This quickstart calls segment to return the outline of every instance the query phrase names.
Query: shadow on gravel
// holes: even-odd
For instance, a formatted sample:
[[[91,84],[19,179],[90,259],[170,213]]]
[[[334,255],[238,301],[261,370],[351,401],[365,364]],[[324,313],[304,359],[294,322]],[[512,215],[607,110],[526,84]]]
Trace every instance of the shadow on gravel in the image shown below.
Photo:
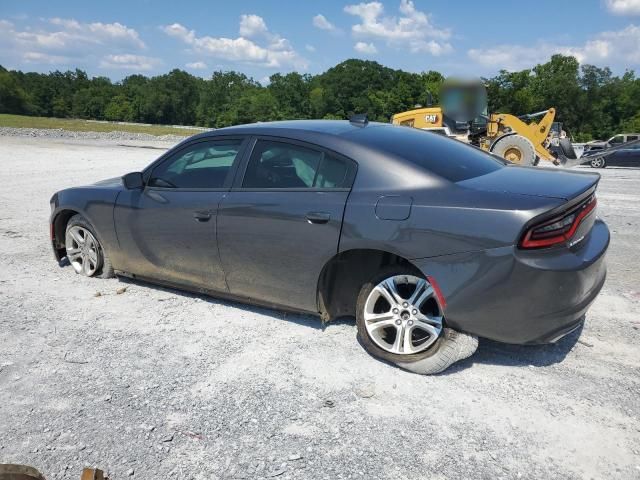
[[[536,345],[512,345],[481,338],[477,352],[469,358],[455,364],[443,373],[443,375],[456,373],[470,367],[474,364],[486,364],[516,367],[543,367],[562,362],[578,342],[584,324],[577,329],[554,344]]]
[[[327,323],[323,324],[319,317],[309,314],[264,306],[248,303],[228,298],[211,296],[204,294],[196,293],[155,284],[139,279],[134,279],[120,276],[117,280],[126,285],[136,285],[155,290],[173,294],[184,298],[199,299],[213,305],[219,305],[241,309],[245,311],[262,315],[269,316],[275,319],[289,322],[323,331],[330,327],[345,324],[355,325],[355,319],[347,317],[337,319]]]
[[[576,330],[554,344],[538,345],[512,345],[481,338],[477,352],[469,358],[456,363],[438,375],[456,374],[470,367],[474,364],[486,364],[516,367],[543,367],[562,362],[578,341],[584,324]],[[283,310],[254,304],[244,303],[238,300],[195,293],[155,284],[139,279],[131,279],[127,277],[118,277],[119,281],[126,285],[135,285],[176,295],[183,298],[198,299],[213,305],[220,305],[241,309],[245,311],[271,317],[275,319],[294,323],[303,326],[323,331],[334,326],[343,325],[350,325],[355,326],[355,319],[350,317],[341,317],[328,323],[323,324],[319,317],[308,314]],[[376,358],[376,360],[398,367],[392,363]]]

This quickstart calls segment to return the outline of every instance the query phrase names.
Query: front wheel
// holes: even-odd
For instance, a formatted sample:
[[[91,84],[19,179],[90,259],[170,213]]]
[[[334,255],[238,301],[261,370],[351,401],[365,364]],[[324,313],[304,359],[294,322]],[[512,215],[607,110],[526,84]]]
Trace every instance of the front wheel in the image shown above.
[[[393,363],[403,368],[417,373],[432,374],[441,372],[457,361],[467,357],[474,353],[477,347],[477,338],[445,328],[443,324],[443,312],[432,285],[427,280],[412,270],[398,267],[389,267],[363,286],[358,297],[356,314],[358,337],[364,348],[373,356]]]
[[[65,241],[66,256],[76,273],[89,277],[97,276],[101,278],[109,278],[113,276],[114,272],[108,257],[102,246],[98,240],[94,230],[90,223],[82,216],[78,214],[73,216],[69,221],[66,228]]]
[[[602,157],[596,157],[590,161],[590,166],[593,168],[605,168],[606,166],[606,162],[604,158]]]

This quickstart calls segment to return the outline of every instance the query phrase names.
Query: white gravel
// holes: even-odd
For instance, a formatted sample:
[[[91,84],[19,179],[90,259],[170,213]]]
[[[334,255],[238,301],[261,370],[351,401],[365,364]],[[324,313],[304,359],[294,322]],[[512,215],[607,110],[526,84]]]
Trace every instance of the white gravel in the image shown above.
[[[613,232],[607,285],[591,310],[579,341],[575,335],[549,347],[509,346],[481,340],[478,353],[439,376],[422,377],[372,359],[358,346],[352,322],[334,323],[323,329],[315,318],[216,300],[138,283],[83,278],[54,263],[48,239],[49,198],[56,190],[138,170],[156,157],[161,151],[117,146],[123,139],[81,140],[0,136],[0,451],[0,461],[32,464],[50,478],[78,478],[83,466],[98,466],[115,478],[180,479],[257,478],[388,479],[629,479],[640,478],[640,319],[639,313],[640,170],[606,168],[600,188],[599,211]],[[145,140],[141,145],[159,148],[169,145]]]
[[[118,131],[104,132],[79,132],[60,129],[12,128],[14,127],[0,127],[0,137],[14,136],[21,137],[30,137],[56,139],[95,140],[99,140],[112,141],[116,140],[135,141],[152,141],[175,142],[183,140],[186,136],[174,135],[171,134],[158,136],[144,133],[138,133]]]

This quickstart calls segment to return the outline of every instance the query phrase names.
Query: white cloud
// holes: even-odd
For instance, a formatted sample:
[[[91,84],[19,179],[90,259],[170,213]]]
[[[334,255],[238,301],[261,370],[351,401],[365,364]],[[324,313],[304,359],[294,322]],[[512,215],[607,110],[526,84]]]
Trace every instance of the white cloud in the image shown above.
[[[306,43],[305,48],[308,52],[315,52],[316,50],[317,49],[313,46],[309,44],[307,44]]]
[[[122,57],[147,48],[137,31],[117,22],[113,23],[104,23],[100,22],[84,23],[74,19],[53,18],[41,20],[33,26],[19,28],[9,21],[0,20],[0,55],[11,60],[17,64],[30,64],[53,65],[57,68],[70,67],[81,67],[116,64],[107,60],[111,56]],[[157,64],[157,60],[146,57],[137,57],[146,61],[129,62],[130,65],[142,65],[145,70],[148,66]]]
[[[132,48],[141,49],[146,48],[137,31],[117,22],[104,24],[100,22],[88,23],[81,23],[73,19],[52,18],[48,21],[53,25],[65,28],[65,32],[55,32],[54,35],[61,35],[65,37],[70,41],[80,40],[103,44],[107,43],[112,44],[118,44]]]
[[[606,8],[612,13],[618,15],[640,15],[640,0],[606,0]]]
[[[548,60],[551,55],[556,54],[573,55],[582,63],[588,63],[597,65],[618,66],[622,68],[630,68],[640,65],[640,26],[630,25],[622,30],[601,32],[581,45],[574,46],[568,45],[558,45],[542,41],[530,46],[516,45],[498,45],[484,49],[472,49],[467,52],[468,57],[482,66],[510,70],[520,70]]]
[[[131,54],[111,54],[103,57],[100,63],[100,68],[117,69],[139,71],[146,71],[151,70],[161,63],[158,59],[150,57]]]
[[[56,55],[52,55],[39,52],[33,52],[29,51],[23,53],[22,58],[26,63],[49,64],[63,64],[69,61],[69,58],[67,57]]]
[[[259,35],[263,35],[268,33],[268,30],[263,18],[257,15],[251,14],[249,15],[241,15],[241,18],[239,32],[241,36],[246,37],[253,37]]]
[[[385,41],[390,45],[394,45],[402,48],[407,47],[412,53],[425,52],[434,55],[440,55],[451,52],[453,48],[448,41],[452,35],[449,29],[442,29],[435,26],[427,13],[417,10],[412,0],[401,0],[399,8],[400,16],[384,16],[384,5],[378,1],[349,5],[344,8],[345,12],[360,18],[360,22],[352,26],[353,35],[360,38],[377,38]]]
[[[255,15],[242,15],[240,22],[240,36],[236,38],[216,37],[206,36],[198,37],[194,30],[190,30],[182,25],[177,23],[163,27],[163,31],[168,35],[178,39],[189,45],[197,53],[228,61],[246,63],[275,68],[290,66],[303,69],[307,67],[307,61],[294,50],[288,40],[270,32],[262,18]],[[263,37],[264,45],[260,45],[253,40],[246,37],[258,34]]]
[[[377,53],[377,49],[373,43],[357,42],[354,46],[354,50],[355,50],[360,53],[368,55],[376,54]]]
[[[208,69],[207,64],[201,61],[196,61],[198,62],[192,62],[188,63],[185,65],[187,68],[194,69]]]
[[[336,28],[323,14],[319,14],[313,17],[312,22],[313,26],[322,30],[331,31],[336,31]]]

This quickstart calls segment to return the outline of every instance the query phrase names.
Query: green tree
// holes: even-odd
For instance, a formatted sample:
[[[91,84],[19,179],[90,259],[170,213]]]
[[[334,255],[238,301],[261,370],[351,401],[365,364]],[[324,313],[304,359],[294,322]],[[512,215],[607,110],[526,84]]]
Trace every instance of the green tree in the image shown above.
[[[19,114],[27,113],[29,111],[27,94],[15,78],[5,69],[0,66],[0,112],[6,113]]]
[[[271,76],[267,89],[275,100],[277,104],[277,118],[286,119],[301,119],[310,118],[311,113],[310,94],[310,84],[311,76],[307,75],[302,75],[296,72],[292,72],[284,75],[278,73]]]
[[[105,119],[113,121],[133,121],[135,117],[134,110],[132,105],[124,94],[119,94],[112,98],[107,105],[105,109]]]

